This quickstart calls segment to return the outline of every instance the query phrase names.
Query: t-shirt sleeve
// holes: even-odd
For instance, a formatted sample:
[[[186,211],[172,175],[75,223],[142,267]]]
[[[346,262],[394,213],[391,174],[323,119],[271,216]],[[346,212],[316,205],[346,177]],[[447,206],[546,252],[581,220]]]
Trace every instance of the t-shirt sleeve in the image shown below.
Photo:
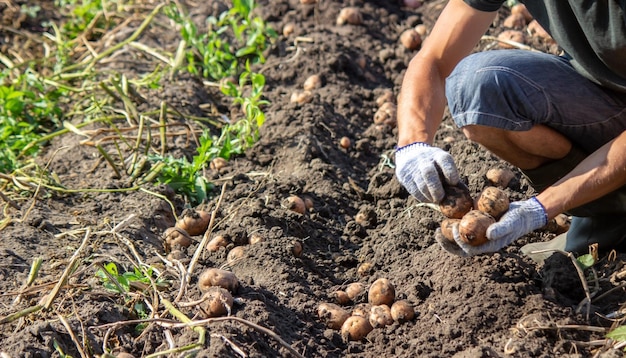
[[[504,0],[464,0],[465,2],[466,3],[476,10],[490,12],[496,11],[501,7],[504,2]]]

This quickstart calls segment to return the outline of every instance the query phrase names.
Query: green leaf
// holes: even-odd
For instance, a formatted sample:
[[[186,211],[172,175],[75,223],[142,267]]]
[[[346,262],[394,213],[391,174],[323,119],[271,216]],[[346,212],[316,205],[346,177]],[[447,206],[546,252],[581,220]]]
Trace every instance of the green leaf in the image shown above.
[[[611,339],[622,342],[622,341],[626,341],[626,325],[622,325],[613,330],[609,332],[606,336]]]
[[[578,263],[580,264],[583,269],[586,269],[593,266],[595,263],[595,261],[592,255],[588,254],[584,254],[586,255],[582,255],[577,258]]]

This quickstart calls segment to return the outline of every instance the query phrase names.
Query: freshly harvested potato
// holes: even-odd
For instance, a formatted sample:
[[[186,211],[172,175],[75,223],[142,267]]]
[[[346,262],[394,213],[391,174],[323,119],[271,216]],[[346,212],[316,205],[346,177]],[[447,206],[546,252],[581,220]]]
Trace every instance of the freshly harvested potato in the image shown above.
[[[224,158],[220,157],[217,157],[212,160],[211,161],[209,166],[211,169],[219,171],[221,169],[227,166],[228,165],[228,161]]]
[[[198,287],[202,292],[206,292],[212,287],[216,286],[221,287],[231,292],[235,292],[238,288],[239,284],[238,280],[235,274],[229,271],[217,268],[209,268],[202,272],[198,279]]]
[[[165,251],[169,253],[173,249],[177,247],[188,247],[192,244],[192,240],[186,231],[180,228],[176,227],[169,227],[163,234],[164,243],[164,247]]]
[[[359,341],[366,337],[373,329],[372,325],[370,324],[369,319],[364,317],[358,316],[349,316],[345,321],[341,327],[341,334],[344,340],[349,341]]]
[[[221,235],[215,235],[207,244],[207,245],[206,249],[211,252],[215,252],[219,250],[221,248],[225,247],[230,243],[228,239],[225,236]]]
[[[481,193],[477,199],[476,204],[476,209],[490,215],[496,219],[499,219],[509,208],[509,199],[507,194],[503,190],[493,186],[489,186],[484,189]]]
[[[204,314],[206,318],[223,316],[224,315],[229,314],[234,301],[233,297],[229,291],[220,287],[215,286],[209,288],[204,294],[201,306],[201,310]]]
[[[341,9],[339,14],[336,20],[336,25],[343,25],[347,24],[352,25],[360,25],[363,21],[363,17],[361,12],[358,7],[347,7],[342,9]]]
[[[249,244],[252,245],[262,242],[266,241],[266,239],[264,236],[257,233],[254,233],[250,235],[249,240]]]
[[[312,91],[321,87],[322,87],[322,79],[320,75],[315,74],[308,77],[303,84],[303,89],[307,91]]]
[[[365,287],[362,283],[358,282],[355,282],[350,284],[346,287],[345,291],[347,295],[351,301],[355,301],[359,296],[365,292]]]
[[[421,46],[422,42],[422,37],[413,27],[402,32],[400,37],[400,41],[405,48],[409,50],[416,50]]]
[[[447,239],[452,242],[455,242],[453,232],[453,226],[459,224],[461,219],[446,218],[441,222],[440,226],[442,235]]]
[[[511,7],[511,14],[520,14],[523,16],[527,23],[533,20],[533,17],[527,9],[525,5],[521,3],[517,3]]]
[[[499,41],[498,46],[504,49],[512,49],[517,47],[514,43],[524,44],[525,40],[525,36],[523,32],[519,30],[515,30],[511,29],[512,30],[506,30],[501,32],[497,37]]]
[[[501,188],[506,188],[515,176],[515,174],[510,169],[504,168],[495,167],[488,170],[486,174],[486,177],[492,184]]]
[[[378,107],[381,107],[384,103],[389,102],[394,103],[396,100],[394,96],[393,91],[389,89],[386,89],[381,95],[376,98],[376,103]]]
[[[505,18],[503,22],[503,26],[506,28],[510,28],[514,29],[519,30],[523,29],[526,25],[526,21],[525,17],[521,14],[512,13],[512,14]]]
[[[343,308],[335,304],[331,303],[319,303],[317,312],[319,319],[329,328],[337,330],[341,329],[341,328],[344,323],[350,316],[349,312]]]
[[[373,282],[368,291],[368,302],[373,305],[390,305],[394,302],[395,298],[395,288],[389,280],[385,278],[379,278]]]
[[[210,220],[210,213],[202,210],[186,209],[182,214],[182,215],[176,223],[174,227],[180,228],[186,231],[189,235],[193,236],[198,235],[202,235],[207,230]]]
[[[290,196],[286,198],[283,202],[283,206],[290,210],[300,214],[305,214],[307,211],[306,205],[303,199],[296,195],[290,195]]]
[[[292,240],[290,244],[289,245],[289,250],[295,257],[299,258],[302,256],[303,252],[303,247],[302,243],[298,240]]]
[[[472,210],[463,217],[459,223],[459,232],[461,240],[466,243],[473,246],[478,246],[487,242],[488,240],[486,233],[487,228],[496,221],[492,216],[479,210]]]
[[[372,305],[368,303],[360,303],[356,305],[355,305],[352,311],[352,316],[360,316],[366,318],[368,318],[371,311],[371,309]]]
[[[554,218],[547,223],[542,229],[542,230],[556,234],[560,234],[568,231],[570,224],[570,220],[568,216],[564,214],[559,214]]]
[[[390,309],[391,315],[393,319],[398,322],[404,322],[412,320],[415,316],[415,311],[412,305],[408,301],[404,300],[399,300],[394,302]]]
[[[395,128],[397,121],[397,107],[395,103],[389,102],[384,102],[381,106],[374,114],[374,124],[385,124]]]
[[[290,102],[295,103],[301,104],[310,103],[314,98],[313,93],[310,91],[304,90],[302,91],[297,91],[293,92],[290,98]]]
[[[445,187],[445,196],[439,204],[439,207],[442,214],[448,218],[453,218],[460,219],[473,208],[473,200],[469,191],[465,186],[461,185],[452,186],[447,184]]]
[[[240,260],[244,257],[245,251],[245,247],[243,246],[235,246],[228,252],[227,257],[227,262],[228,264],[232,264]]]
[[[390,307],[386,305],[378,305],[376,306],[372,306],[369,317],[368,317],[370,325],[374,328],[378,328],[386,326],[391,324],[395,321],[393,320],[391,311]]]
[[[363,263],[359,265],[357,269],[357,273],[360,277],[364,277],[370,275],[374,268],[374,264],[370,262],[363,262]]]
[[[350,304],[352,301],[344,290],[337,290],[332,293],[332,295],[337,303],[340,305],[344,306]]]

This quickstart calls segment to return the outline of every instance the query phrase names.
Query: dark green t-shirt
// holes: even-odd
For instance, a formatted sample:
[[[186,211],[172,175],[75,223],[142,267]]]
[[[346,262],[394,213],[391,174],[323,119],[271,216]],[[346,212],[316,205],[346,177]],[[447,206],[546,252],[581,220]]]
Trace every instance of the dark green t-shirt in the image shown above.
[[[626,93],[626,0],[521,0],[533,16],[556,41],[559,45],[572,59],[573,66],[582,74],[591,80],[599,84]],[[463,0],[477,10],[486,11],[497,11],[505,0]]]

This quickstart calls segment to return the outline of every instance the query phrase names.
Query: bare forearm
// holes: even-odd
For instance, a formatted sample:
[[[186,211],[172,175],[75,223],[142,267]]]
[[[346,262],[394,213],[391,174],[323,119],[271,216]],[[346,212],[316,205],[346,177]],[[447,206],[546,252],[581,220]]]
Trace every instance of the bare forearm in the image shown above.
[[[549,219],[560,213],[587,203],[596,199],[626,184],[626,131],[614,140],[606,144],[588,157],[571,172],[556,183],[537,196],[537,199],[545,206]]]
[[[431,144],[442,118],[446,103],[445,94],[445,79],[452,71],[461,59],[468,55],[484,33],[495,16],[495,12],[482,12],[472,8],[462,0],[449,0],[419,52],[412,60],[404,77],[398,105],[398,145],[402,146],[418,141],[425,142]]]
[[[437,68],[418,55],[411,62],[403,80],[402,87],[398,102],[398,147],[415,142],[421,142],[432,143],[436,131],[441,121],[446,103],[444,91],[444,80],[438,72]]]

